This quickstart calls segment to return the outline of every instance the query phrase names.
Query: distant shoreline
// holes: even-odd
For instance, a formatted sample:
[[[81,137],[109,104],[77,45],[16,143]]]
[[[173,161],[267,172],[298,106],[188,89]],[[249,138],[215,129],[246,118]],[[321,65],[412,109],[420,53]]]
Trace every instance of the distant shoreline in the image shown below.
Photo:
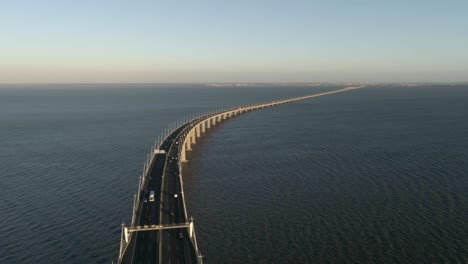
[[[89,85],[98,86],[125,85],[152,86],[169,86],[171,87],[183,85],[191,86],[225,87],[251,87],[255,86],[259,87],[266,86],[312,86],[310,87],[318,86],[333,86],[338,85],[342,86],[353,85],[363,85],[386,86],[414,86],[437,85],[468,85],[468,80],[463,82],[224,82],[185,82],[157,83],[159,82],[151,83],[136,83],[130,82],[114,83],[110,82],[102,83],[26,83],[0,83],[0,88],[3,86],[37,86],[41,85],[60,86],[66,86],[81,85],[85,86]]]

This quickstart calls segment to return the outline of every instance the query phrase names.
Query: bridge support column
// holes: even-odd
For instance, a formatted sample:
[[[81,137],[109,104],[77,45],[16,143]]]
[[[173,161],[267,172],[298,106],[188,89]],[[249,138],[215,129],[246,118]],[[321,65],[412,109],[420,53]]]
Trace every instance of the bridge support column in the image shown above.
[[[206,131],[206,127],[205,129],[206,124],[206,120],[205,120],[201,122],[201,128],[203,133],[207,132]]]
[[[191,143],[195,144],[196,142],[196,128],[194,129],[190,132],[190,135]]]
[[[186,156],[186,152],[185,143],[182,147],[181,152],[181,157],[180,155],[181,159],[181,162],[187,162]]]
[[[207,121],[207,128],[211,128],[211,118],[208,118]]]
[[[200,134],[201,130],[200,132],[201,128],[200,130],[201,125],[199,124],[198,124],[195,129],[196,133],[196,136],[198,137],[202,136]]]
[[[187,146],[186,150],[189,151],[193,150],[191,148],[191,144],[190,135],[191,134],[187,135],[186,140],[184,142]]]

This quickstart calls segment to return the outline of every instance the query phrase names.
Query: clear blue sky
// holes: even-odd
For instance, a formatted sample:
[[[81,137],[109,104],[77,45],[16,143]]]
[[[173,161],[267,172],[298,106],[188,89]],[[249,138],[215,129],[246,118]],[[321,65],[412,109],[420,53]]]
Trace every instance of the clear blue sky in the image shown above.
[[[257,82],[376,81],[468,81],[468,1],[396,0],[258,1],[252,0],[218,1],[173,1],[141,0],[137,1],[81,0],[0,0],[0,83],[22,82]]]

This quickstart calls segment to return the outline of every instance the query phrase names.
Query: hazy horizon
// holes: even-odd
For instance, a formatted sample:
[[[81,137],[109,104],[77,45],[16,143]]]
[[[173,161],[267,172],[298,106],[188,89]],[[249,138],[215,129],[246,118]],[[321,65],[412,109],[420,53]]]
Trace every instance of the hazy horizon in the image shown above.
[[[394,1],[390,2],[362,0],[348,1],[298,1],[291,3],[276,1],[254,1],[218,2],[204,1],[173,3],[144,0],[137,3],[129,1],[61,1],[56,0],[0,2],[0,30],[2,34],[0,45],[0,84],[44,83],[277,83],[396,82],[468,82],[468,16],[468,2],[452,0],[449,4],[439,1]]]
[[[339,85],[350,85],[354,84],[371,85],[431,85],[443,84],[441,85],[450,84],[456,85],[460,84],[463,85],[468,83],[468,81],[398,81],[364,82],[355,81],[331,82],[288,82],[177,82],[172,82],[33,82],[29,83],[27,82],[20,82],[0,83],[0,86],[15,85],[29,85],[33,86],[38,85],[104,85],[102,86],[111,85],[151,85],[162,86],[169,85],[167,86],[178,85],[203,85],[216,87],[231,86],[236,86],[240,87],[249,86],[266,86],[270,85],[301,86],[316,86]]]

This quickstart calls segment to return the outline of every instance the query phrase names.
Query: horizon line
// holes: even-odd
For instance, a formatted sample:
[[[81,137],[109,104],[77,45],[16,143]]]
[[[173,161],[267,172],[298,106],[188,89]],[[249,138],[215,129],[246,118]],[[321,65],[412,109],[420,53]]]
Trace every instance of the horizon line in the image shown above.
[[[330,81],[308,82],[241,82],[243,81],[235,82],[0,82],[0,85],[181,85],[190,85],[188,84],[197,85],[221,86],[226,85],[246,85],[244,86],[253,85],[327,85],[338,84],[342,85],[351,84],[370,84],[374,85],[379,84],[468,84],[468,80],[464,81],[344,81],[334,82]]]

